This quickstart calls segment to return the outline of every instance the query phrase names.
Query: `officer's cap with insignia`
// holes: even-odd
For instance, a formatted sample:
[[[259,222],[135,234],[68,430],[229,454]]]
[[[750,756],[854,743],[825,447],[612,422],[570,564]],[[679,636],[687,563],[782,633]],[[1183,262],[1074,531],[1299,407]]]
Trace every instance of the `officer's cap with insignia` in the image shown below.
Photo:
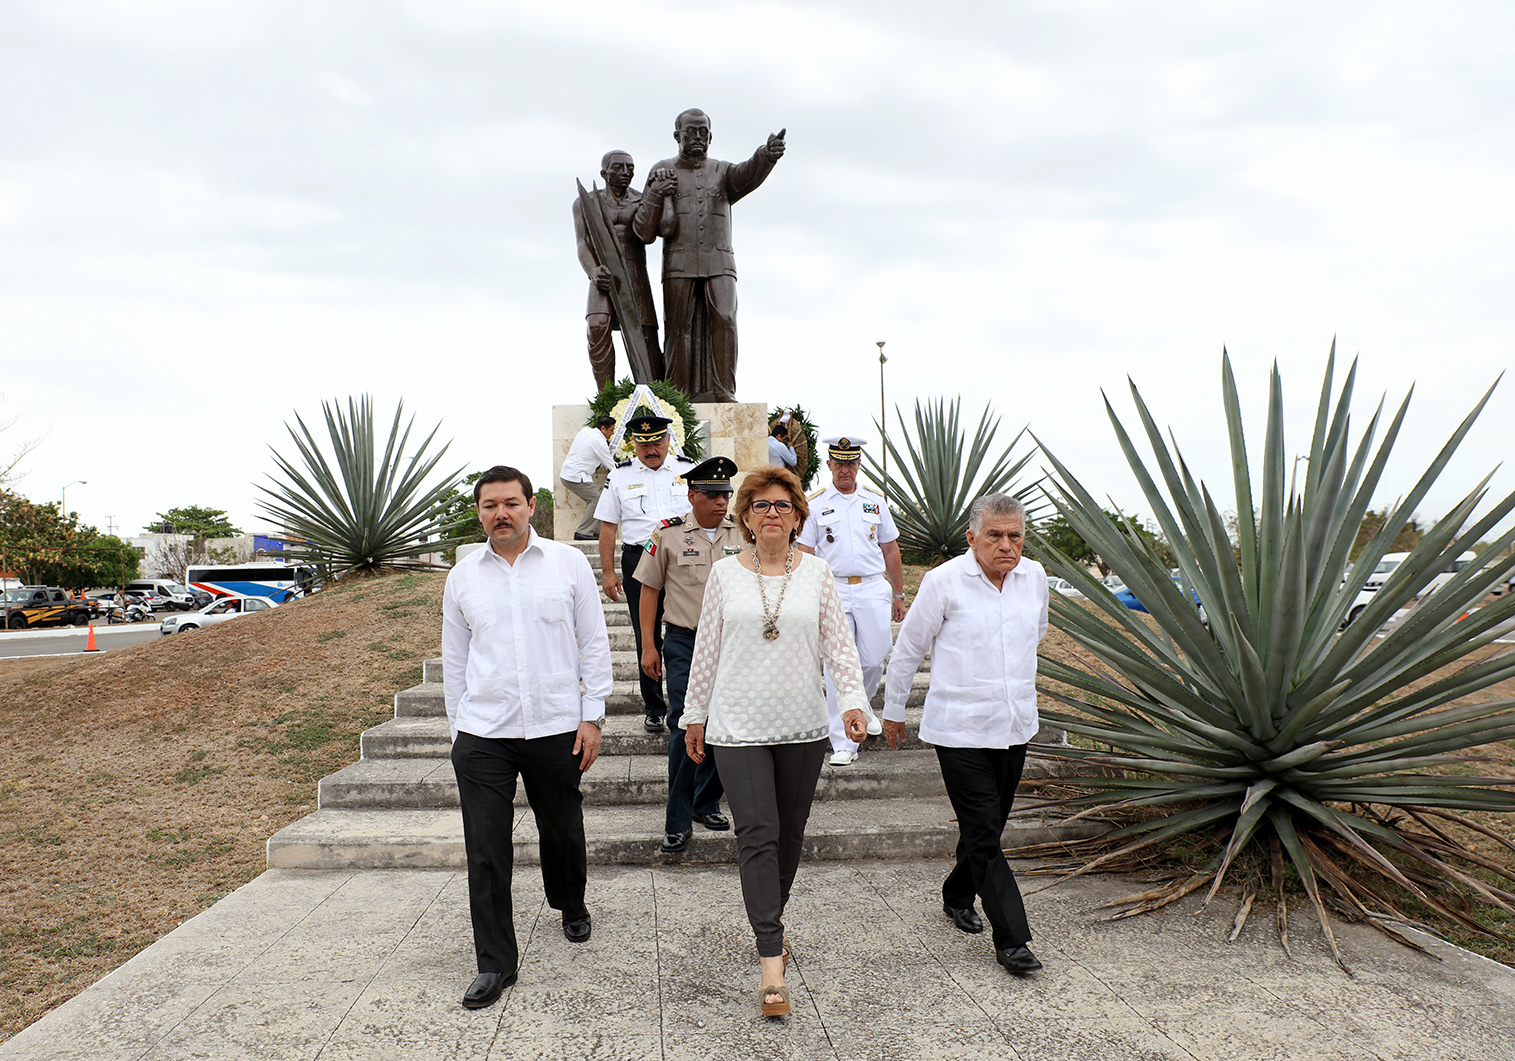
[[[738,472],[738,467],[734,461],[724,456],[714,456],[699,464],[685,473],[685,479],[691,489],[709,492],[731,493],[733,489],[731,480]]]
[[[860,436],[852,435],[842,435],[824,438],[822,442],[828,446],[829,459],[842,462],[851,462],[860,461],[862,448],[868,440]]]
[[[654,443],[659,441],[667,435],[671,419],[659,416],[644,415],[633,417],[628,424],[628,432],[632,443]]]

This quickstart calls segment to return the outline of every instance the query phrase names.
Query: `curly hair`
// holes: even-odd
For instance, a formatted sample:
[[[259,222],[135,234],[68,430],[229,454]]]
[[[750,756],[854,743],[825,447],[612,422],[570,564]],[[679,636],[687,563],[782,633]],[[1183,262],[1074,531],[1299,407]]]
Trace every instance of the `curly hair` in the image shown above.
[[[750,544],[755,543],[755,537],[747,526],[745,520],[755,495],[775,485],[782,486],[790,496],[794,504],[797,521],[794,529],[791,533],[791,542],[797,537],[809,514],[809,507],[799,480],[791,471],[781,465],[770,465],[747,473],[736,494],[732,507],[734,518],[740,528],[744,540]]]

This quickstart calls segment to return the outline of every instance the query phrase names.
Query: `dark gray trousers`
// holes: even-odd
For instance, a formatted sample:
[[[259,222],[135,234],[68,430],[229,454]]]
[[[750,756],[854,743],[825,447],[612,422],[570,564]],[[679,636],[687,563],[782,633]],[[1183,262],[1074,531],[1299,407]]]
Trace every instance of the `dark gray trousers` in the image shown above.
[[[981,899],[984,914],[989,922],[996,951],[1030,942],[1032,936],[1017,881],[1003,853],[1002,837],[1025,763],[1027,745],[1019,745],[1004,749],[935,747],[947,793],[957,816],[960,834],[954,866],[942,886],[944,904],[953,908],[972,908],[975,894]]]
[[[710,745],[733,817],[744,903],[760,957],[777,957],[782,953],[783,927],[781,920],[801,858],[805,830],[823,762],[830,749],[827,738],[808,743],[731,747]]]

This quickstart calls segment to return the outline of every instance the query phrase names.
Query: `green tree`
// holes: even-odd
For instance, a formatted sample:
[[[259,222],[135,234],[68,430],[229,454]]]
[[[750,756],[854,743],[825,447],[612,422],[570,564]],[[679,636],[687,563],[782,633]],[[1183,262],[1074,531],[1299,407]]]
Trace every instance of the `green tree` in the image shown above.
[[[187,535],[197,540],[238,536],[243,532],[230,523],[225,510],[192,505],[172,508],[165,513],[156,513],[156,522],[147,527],[150,533]]]
[[[95,527],[80,524],[76,514],[61,515],[58,503],[38,504],[16,492],[0,489],[0,567],[12,571],[27,584],[61,586],[72,589],[114,585],[123,572],[128,580],[138,571],[138,554],[134,548],[114,536],[101,535]]]
[[[1034,530],[1037,536],[1067,558],[1083,565],[1096,567],[1103,579],[1115,570],[1112,564],[1078,534],[1065,517],[1058,515],[1037,524]],[[1114,526],[1128,536],[1138,537],[1170,567],[1177,565],[1176,553],[1161,535],[1142,523],[1138,517],[1122,515],[1105,509],[1105,515]],[[1035,555],[1035,543],[1030,549]]]
[[[1389,509],[1387,505],[1381,510],[1370,510],[1364,514],[1351,550],[1351,559],[1355,560],[1367,545],[1376,538],[1390,519]],[[1401,523],[1386,552],[1410,552],[1425,535],[1425,530],[1413,516]]]

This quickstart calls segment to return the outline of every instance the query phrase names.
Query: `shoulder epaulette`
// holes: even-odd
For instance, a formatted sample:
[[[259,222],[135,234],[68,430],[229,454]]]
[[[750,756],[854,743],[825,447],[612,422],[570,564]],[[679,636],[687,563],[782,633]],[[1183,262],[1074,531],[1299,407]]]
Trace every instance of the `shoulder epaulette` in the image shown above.
[[[626,467],[630,466],[632,462],[632,458],[629,458],[615,463],[615,467],[618,468]]]
[[[807,501],[812,500],[824,493],[827,488],[822,486],[806,496]]]
[[[661,521],[660,527],[664,528],[672,526],[678,526],[683,524],[683,516],[675,516]]]
[[[683,454],[677,454],[674,459],[691,464],[695,464],[694,459]]]

